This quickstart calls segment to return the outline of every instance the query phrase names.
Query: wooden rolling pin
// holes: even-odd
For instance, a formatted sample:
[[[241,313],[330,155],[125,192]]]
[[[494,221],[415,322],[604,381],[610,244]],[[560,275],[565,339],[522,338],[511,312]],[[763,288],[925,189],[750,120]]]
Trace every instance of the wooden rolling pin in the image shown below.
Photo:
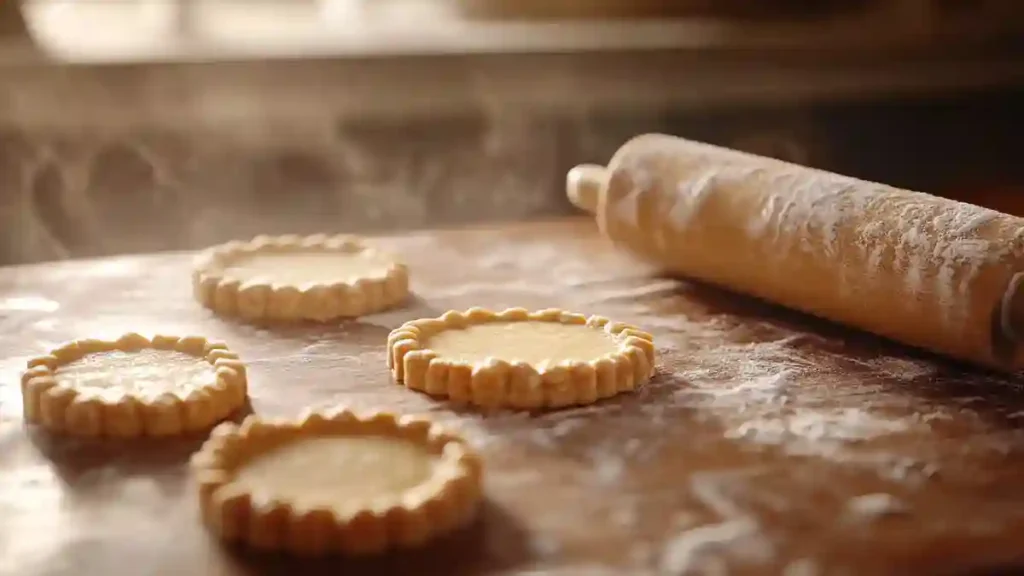
[[[968,204],[870,182],[670,136],[653,134],[636,137],[619,149],[607,167],[587,165],[575,167],[567,177],[568,196],[575,205],[595,214],[601,232],[613,241],[670,272],[714,284],[951,357],[1007,371],[1018,371],[1022,363],[1017,344],[1024,335],[1024,219]]]

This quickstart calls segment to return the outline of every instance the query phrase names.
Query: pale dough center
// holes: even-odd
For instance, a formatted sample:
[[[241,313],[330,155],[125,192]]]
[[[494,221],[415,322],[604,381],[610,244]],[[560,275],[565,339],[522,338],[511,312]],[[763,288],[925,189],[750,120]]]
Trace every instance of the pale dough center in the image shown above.
[[[361,278],[385,276],[392,265],[392,261],[374,252],[347,252],[319,250],[297,251],[258,252],[241,257],[227,264],[224,269],[225,275],[243,281],[257,281],[276,285],[299,286],[311,284],[329,284],[337,282],[353,282]]]
[[[114,351],[89,354],[66,365],[59,366],[55,372],[56,383],[73,387],[81,393],[90,394],[129,394],[150,397],[170,393],[183,397],[193,390],[212,386],[216,379],[215,368],[204,359],[181,352],[166,350],[143,349],[139,351]]]
[[[257,497],[279,499],[305,509],[328,507],[338,509],[365,505],[379,498],[397,496],[427,481],[432,475],[437,458],[417,445],[402,439],[372,436],[357,437],[324,437],[298,440],[279,447],[253,459],[236,472],[235,482]]]
[[[584,325],[572,325],[553,322],[526,321],[522,322],[501,322],[473,325],[463,329],[449,329],[429,337],[425,345],[443,357],[469,363],[479,363],[491,356],[506,361],[521,361],[535,366],[547,361],[554,363],[569,361],[587,362],[617,351],[618,345],[613,336],[600,329]]]

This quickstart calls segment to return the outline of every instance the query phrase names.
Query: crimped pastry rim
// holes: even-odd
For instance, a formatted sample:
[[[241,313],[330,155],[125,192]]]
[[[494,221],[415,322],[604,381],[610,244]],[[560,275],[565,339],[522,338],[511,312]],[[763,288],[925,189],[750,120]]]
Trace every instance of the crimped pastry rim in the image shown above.
[[[224,541],[244,543],[259,548],[305,555],[338,552],[353,554],[379,553],[391,548],[417,546],[470,522],[481,497],[481,460],[464,439],[438,424],[417,416],[401,416],[379,411],[360,414],[343,407],[327,411],[308,410],[296,420],[266,420],[254,415],[248,416],[240,425],[226,421],[213,430],[210,437],[192,458],[191,465],[204,525]],[[298,509],[283,499],[252,494],[234,483],[234,473],[252,460],[284,444],[319,438],[361,436],[392,438],[414,444],[437,458],[429,479],[395,496],[386,505],[381,499],[340,511],[327,506],[310,509]],[[285,531],[296,537],[279,534],[269,540],[260,532],[269,523],[294,527]],[[318,522],[304,522],[315,515]]]
[[[116,339],[86,339],[70,341],[43,355],[30,359],[21,378],[22,403],[25,421],[59,432],[80,436],[169,436],[205,429],[224,419],[244,404],[247,391],[247,376],[244,364],[224,343],[211,341],[201,336],[183,336],[155,335],[151,339],[131,331]],[[128,390],[119,395],[83,394],[72,385],[61,384],[56,380],[59,369],[91,354],[120,351],[129,353],[150,350],[184,353],[210,365],[215,377],[212,384],[196,387],[186,396],[166,392],[154,397],[147,397]],[[120,419],[115,429],[110,426],[113,419]]]
[[[652,335],[634,326],[596,315],[588,316],[559,309],[546,309],[531,312],[523,308],[511,308],[498,312],[475,307],[462,311],[450,310],[439,317],[414,320],[405,323],[389,333],[387,364],[395,380],[413,389],[479,405],[530,408],[552,408],[590,403],[632,389],[650,379],[654,369],[656,357]],[[525,322],[529,321],[554,322],[571,325],[582,325],[602,330],[618,340],[616,352],[585,361],[545,362],[543,366],[491,357],[479,362],[469,362],[445,357],[430,348],[425,342],[434,334],[448,330],[495,322]],[[562,399],[546,399],[538,406],[536,401],[512,399],[516,385],[524,378],[534,386],[547,380],[566,380],[587,389],[594,380],[605,383],[593,395],[587,390],[573,400],[567,399],[572,391],[567,389]],[[445,386],[433,385],[443,372],[450,375],[460,373],[469,379],[470,394],[457,398]],[[487,386],[506,390],[481,390]],[[614,377],[607,373],[614,364]]]
[[[394,307],[408,296],[408,269],[395,255],[375,248],[359,236],[347,234],[332,235],[316,234],[304,236],[287,234],[277,236],[259,235],[247,241],[231,241],[210,247],[200,252],[194,260],[192,278],[194,297],[204,306],[220,313],[260,319],[296,320],[300,319],[325,320],[341,317],[357,317]],[[295,284],[273,281],[257,282],[236,277],[226,272],[225,268],[237,258],[264,252],[316,251],[378,255],[388,262],[386,269],[353,279],[328,282],[314,282]],[[299,309],[277,313],[266,312],[267,303],[279,299],[297,299],[326,292],[345,301],[346,310],[304,312]],[[245,294],[253,295],[260,303],[254,312],[238,312],[242,307],[238,301]]]

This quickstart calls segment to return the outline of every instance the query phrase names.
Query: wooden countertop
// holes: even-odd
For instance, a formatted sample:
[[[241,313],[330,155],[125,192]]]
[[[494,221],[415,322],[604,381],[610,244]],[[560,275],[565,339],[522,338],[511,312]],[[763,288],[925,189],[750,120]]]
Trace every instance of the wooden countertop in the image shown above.
[[[1024,387],[1022,381],[937,362],[894,345],[699,285],[657,277],[630,257],[613,251],[584,219],[483,229],[413,233],[378,240],[409,260],[417,298],[407,308],[334,326],[261,329],[216,319],[190,299],[188,254],[164,254],[1,269],[0,279],[0,573],[102,575],[337,573],[496,574],[961,574],[1024,558]],[[341,402],[359,408],[384,408],[457,422],[486,458],[488,504],[480,522],[462,534],[422,551],[376,560],[294,564],[282,559],[225,551],[200,528],[186,472],[187,457],[203,439],[169,442],[97,443],[53,437],[23,427],[17,381],[26,359],[70,338],[119,335],[127,331],[197,334],[225,340],[249,365],[253,410],[280,417]],[[536,415],[460,411],[393,384],[385,367],[384,341],[389,330],[406,320],[469,307],[562,307],[638,324],[656,335],[660,374],[642,391],[590,407]]]

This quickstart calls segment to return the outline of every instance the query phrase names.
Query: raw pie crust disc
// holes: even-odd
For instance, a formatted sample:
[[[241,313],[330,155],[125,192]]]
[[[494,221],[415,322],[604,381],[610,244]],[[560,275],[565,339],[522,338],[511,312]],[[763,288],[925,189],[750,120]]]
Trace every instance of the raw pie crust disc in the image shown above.
[[[588,404],[637,387],[649,380],[654,371],[655,353],[652,336],[634,327],[597,316],[588,317],[555,309],[532,312],[522,309],[509,309],[499,313],[473,307],[465,312],[449,311],[439,318],[410,321],[390,333],[388,341],[388,365],[395,379],[409,388],[437,396],[445,396],[454,401],[489,407],[506,407],[524,409],[551,408]]]
[[[27,422],[41,425],[50,430],[76,436],[97,437],[170,436],[209,428],[243,406],[248,391],[245,366],[224,344],[212,343],[201,337],[155,336],[152,340],[132,332],[115,341],[93,340],[74,341],[30,361],[21,381],[24,417]]]
[[[426,421],[386,414],[359,416],[344,409],[333,413],[310,413],[298,422],[268,422],[251,415],[239,426],[228,422],[219,426],[192,460],[203,520],[209,529],[227,542],[240,541],[258,549],[313,555],[335,552],[350,554],[378,553],[390,548],[416,546],[471,522],[481,497],[481,464],[477,455],[461,439]]]
[[[304,237],[288,235],[275,237],[259,236],[248,242],[231,242],[205,250],[197,259],[193,274],[194,297],[203,305],[222,315],[241,317],[248,320],[294,321],[303,320],[323,321],[372,314],[398,305],[409,296],[407,268],[393,257],[369,247],[356,237],[344,235],[337,236],[315,235]]]

